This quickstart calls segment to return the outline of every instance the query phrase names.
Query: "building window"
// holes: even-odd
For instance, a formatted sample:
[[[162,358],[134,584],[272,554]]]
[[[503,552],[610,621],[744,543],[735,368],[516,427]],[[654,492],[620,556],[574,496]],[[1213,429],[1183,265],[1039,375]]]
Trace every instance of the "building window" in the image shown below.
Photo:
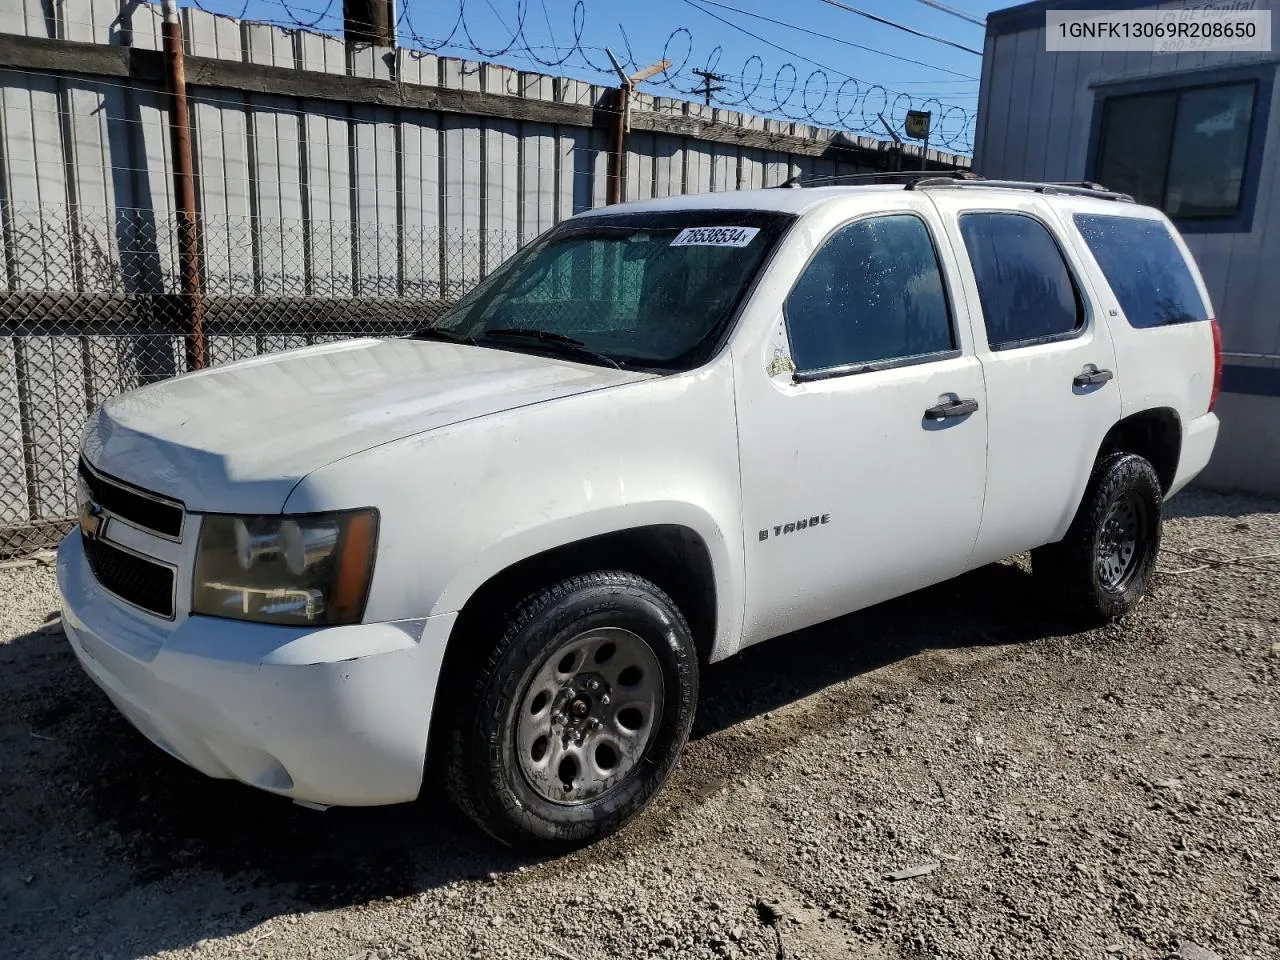
[[[1111,97],[1104,101],[1101,134],[1096,165],[1096,179],[1110,188],[1131,194],[1139,201],[1159,208],[1174,219],[1230,218],[1239,212],[1257,90],[1256,81]]]

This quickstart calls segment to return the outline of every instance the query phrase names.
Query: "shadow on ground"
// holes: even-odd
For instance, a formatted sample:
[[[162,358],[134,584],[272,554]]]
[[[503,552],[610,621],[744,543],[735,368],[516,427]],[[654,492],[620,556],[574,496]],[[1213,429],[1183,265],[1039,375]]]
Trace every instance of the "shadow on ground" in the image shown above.
[[[458,880],[512,870],[530,860],[492,843],[461,819],[429,782],[425,800],[397,807],[314,812],[236,784],[206,779],[158,750],[130,727],[80,671],[60,631],[33,632],[0,646],[0,956],[64,956],[93,942],[96,949],[145,954],[247,929],[273,915],[400,897]],[[705,670],[695,737],[713,742],[720,730],[924,650],[1024,642],[1071,631],[1046,608],[1024,569],[1001,563],[890,603],[761,645]],[[129,900],[127,929],[112,916]],[[194,915],[180,906],[194,901],[202,905]]]

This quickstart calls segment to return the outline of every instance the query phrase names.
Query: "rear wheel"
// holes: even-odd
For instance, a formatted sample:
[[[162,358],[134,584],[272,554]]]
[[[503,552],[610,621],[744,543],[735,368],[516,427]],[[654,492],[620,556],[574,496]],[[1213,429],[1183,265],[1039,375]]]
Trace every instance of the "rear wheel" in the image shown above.
[[[1153,579],[1161,538],[1163,496],[1159,479],[1150,463],[1138,455],[1121,453],[1104,457],[1096,466],[1079,508],[1064,540],[1032,551],[1033,573],[1062,593],[1070,611],[1092,621],[1113,621],[1130,612],[1146,593]]]
[[[481,670],[470,697],[460,702],[450,741],[446,778],[454,800],[477,824],[501,841],[525,847],[566,848],[586,844],[614,832],[642,809],[667,779],[688,736],[696,704],[698,676],[694,642],[679,610],[661,590],[644,579],[625,572],[598,572],[565,580],[534,595],[508,614],[503,635]]]

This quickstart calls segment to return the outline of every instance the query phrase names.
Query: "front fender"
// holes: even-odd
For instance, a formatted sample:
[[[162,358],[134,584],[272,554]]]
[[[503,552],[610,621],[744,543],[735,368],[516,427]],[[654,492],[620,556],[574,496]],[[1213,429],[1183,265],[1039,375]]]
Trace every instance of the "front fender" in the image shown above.
[[[440,592],[429,616],[459,612],[474,593],[490,579],[518,563],[555,548],[571,545],[591,538],[649,526],[664,525],[684,527],[697,535],[708,548],[716,589],[716,634],[710,659],[720,659],[736,650],[743,606],[743,572],[740,533],[735,533],[738,549],[711,513],[696,504],[672,500],[619,504],[562,517],[522,529],[494,543],[468,560]]]
[[[727,361],[684,374],[655,378],[488,415],[374,448],[319,469],[302,480],[287,500],[286,513],[373,506],[381,512],[377,560],[365,616],[366,621],[404,620],[457,612],[482,584],[514,563],[592,537],[656,524],[684,526],[706,543],[716,584],[717,622],[712,657],[723,657],[736,650],[741,635],[744,571],[738,452],[731,368]]]

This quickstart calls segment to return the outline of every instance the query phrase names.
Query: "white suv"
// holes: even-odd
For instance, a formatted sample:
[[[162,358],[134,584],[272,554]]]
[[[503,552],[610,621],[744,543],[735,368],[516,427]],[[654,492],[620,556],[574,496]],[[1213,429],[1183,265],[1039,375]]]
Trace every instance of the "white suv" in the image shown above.
[[[432,770],[478,825],[504,841],[555,848],[587,842],[615,830],[643,807],[671,772],[694,718],[699,668],[757,642],[906,593],[1022,551],[1083,619],[1113,619],[1131,610],[1150,584],[1159,544],[1163,503],[1206,465],[1216,438],[1217,330],[1205,288],[1180,236],[1161,213],[1095,187],[932,179],[679,197],[597,209],[555,226],[415,336],[320,345],[194,373],[119,396],[93,413],[83,438],[81,524],[59,548],[65,631],[83,667],[146,737],[195,768],[317,806],[386,804],[416,798]]]

